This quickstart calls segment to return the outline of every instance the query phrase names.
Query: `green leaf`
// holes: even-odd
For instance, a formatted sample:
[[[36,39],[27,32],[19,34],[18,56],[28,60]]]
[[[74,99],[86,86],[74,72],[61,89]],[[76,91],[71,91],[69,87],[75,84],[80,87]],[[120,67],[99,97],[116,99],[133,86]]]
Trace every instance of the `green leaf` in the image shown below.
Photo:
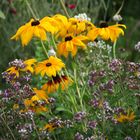
[[[69,110],[61,106],[59,107],[58,108],[57,106],[56,111],[60,112],[58,111],[63,111],[71,114],[73,113]]]
[[[3,12],[0,10],[0,18],[5,19],[6,18]]]

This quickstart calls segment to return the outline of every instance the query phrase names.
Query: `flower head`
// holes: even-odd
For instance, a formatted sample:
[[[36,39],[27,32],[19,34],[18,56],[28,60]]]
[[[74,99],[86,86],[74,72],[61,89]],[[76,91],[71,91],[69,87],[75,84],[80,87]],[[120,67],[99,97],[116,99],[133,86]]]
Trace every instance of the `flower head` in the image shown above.
[[[67,33],[69,28],[70,28],[71,24],[68,20],[67,17],[64,16],[60,14],[57,14],[52,17],[52,18],[57,21],[58,25],[58,36],[64,37]]]
[[[26,71],[33,73],[34,71],[33,65],[34,67],[36,62],[37,62],[36,59],[29,59],[24,61],[25,67],[25,68],[21,70]]]
[[[129,122],[133,121],[136,116],[135,117],[134,112],[129,112],[129,111],[128,109],[127,114],[124,114],[120,113],[118,117],[117,115],[115,118],[118,122],[123,123],[121,122],[129,121]]]
[[[126,26],[122,24],[117,24],[109,26],[108,25],[106,22],[101,22],[100,27],[101,28],[94,27],[88,32],[88,36],[91,40],[95,40],[98,36],[102,38],[103,40],[107,40],[111,39],[112,42],[115,42],[117,38],[118,38],[120,34],[124,35],[124,32],[122,28],[119,27],[123,27],[126,28]]]
[[[47,93],[43,90],[39,90],[35,88],[34,89],[35,95],[30,99],[33,101],[37,101],[42,100],[46,101],[47,104],[48,102],[48,97]]]
[[[65,65],[61,60],[56,57],[52,56],[51,55],[48,59],[38,63],[35,70],[36,74],[41,73],[41,75],[43,78],[45,74],[49,76],[49,77],[54,76],[56,76],[56,73],[60,71],[61,69],[65,67]]]
[[[24,46],[28,44],[33,37],[36,37],[42,39],[40,40],[45,40],[47,39],[46,32],[47,30],[47,32],[51,32],[52,34],[56,32],[57,30],[50,22],[50,18],[48,17],[44,17],[43,19],[39,20],[32,19],[27,23],[26,24],[21,26],[17,31],[15,35],[10,38],[12,39],[19,40],[17,39],[21,38],[22,46]]]
[[[67,34],[63,40],[64,41],[58,44],[58,49],[57,51],[59,55],[64,55],[62,56],[68,57],[68,54],[71,53],[73,57],[74,56],[76,55],[78,46],[82,48],[82,49],[86,49],[86,45],[82,42],[89,39],[85,36],[81,36],[83,35],[75,37],[71,34]]]
[[[70,18],[69,21],[71,24],[70,28],[68,29],[69,33],[79,34],[85,32],[83,31],[88,31],[92,29],[94,27],[96,27],[90,22],[90,18],[86,17],[88,16],[84,14],[79,15],[81,14],[78,15],[73,18]]]
[[[19,77],[19,68],[15,67],[11,67],[7,69],[6,72],[10,75],[14,74],[16,76],[14,77]]]
[[[71,78],[70,78],[66,76],[65,75],[61,76],[56,75],[56,77],[52,77],[52,80],[50,80],[45,84],[42,86],[42,89],[47,91],[47,93],[51,93],[56,91],[56,89],[57,91],[60,86],[61,90],[65,90],[72,82]]]

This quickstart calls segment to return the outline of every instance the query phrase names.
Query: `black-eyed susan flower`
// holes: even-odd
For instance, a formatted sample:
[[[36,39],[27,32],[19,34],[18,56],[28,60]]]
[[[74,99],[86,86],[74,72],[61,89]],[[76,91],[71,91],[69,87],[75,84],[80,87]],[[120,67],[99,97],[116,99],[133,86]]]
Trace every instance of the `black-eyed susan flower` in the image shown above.
[[[120,34],[124,35],[124,32],[122,28],[119,27],[123,27],[126,28],[126,26],[122,24],[117,24],[109,26],[108,26],[106,22],[102,22],[100,25],[100,28],[95,27],[91,28],[93,29],[89,31],[87,36],[92,40],[95,40],[98,36],[102,38],[103,40],[107,40],[111,39],[112,42],[115,42],[119,36]]]
[[[24,102],[25,109],[20,111],[23,112],[31,111],[35,113],[45,112],[49,111],[48,110],[46,106],[46,102],[45,104],[42,100],[42,102],[39,100],[25,99]]]
[[[33,66],[35,65],[36,61],[35,59],[30,59],[23,61],[15,59],[17,60],[12,62],[13,65],[15,65],[11,67],[6,70],[6,71],[9,75],[13,75],[14,74],[16,79],[16,77],[19,77],[21,71],[22,72],[29,72],[33,73],[34,71]]]
[[[24,46],[28,44],[32,38],[32,37],[36,37],[42,39],[40,40],[45,40],[47,39],[46,32],[47,30],[47,32],[51,32],[52,34],[56,32],[57,30],[52,24],[51,26],[50,19],[51,18],[45,17],[43,19],[39,20],[32,19],[27,23],[19,28],[14,36],[11,37],[11,39],[19,40],[17,39],[21,38],[22,45]]]
[[[71,25],[72,24],[68,21],[67,17],[64,16],[60,14],[57,14],[52,17],[52,18],[57,21],[58,25],[58,36],[64,37],[67,33]]]
[[[53,123],[49,123],[45,125],[41,130],[47,130],[48,132],[52,132],[56,127]]]
[[[70,17],[69,21],[71,24],[71,26],[69,28],[69,33],[72,33],[79,34],[85,31],[87,31],[93,28],[94,26],[91,22],[83,19],[71,18]]]
[[[53,76],[51,80],[50,80],[42,86],[42,90],[44,90],[48,92],[46,93],[51,93],[57,91],[59,87],[60,88],[62,89],[60,90],[64,90],[68,88],[68,86],[72,84],[72,79],[71,78],[64,75],[62,76],[56,75],[54,78]]]
[[[135,116],[133,111],[131,112],[128,111],[127,114],[123,114],[121,113],[117,116],[115,116],[115,118],[118,122],[122,123],[123,122],[129,121],[129,122],[133,121],[136,116]]]
[[[13,66],[13,67],[8,68],[6,71],[9,75],[13,75],[14,73],[15,77],[19,77],[19,72],[20,74],[19,69],[19,68]]]
[[[25,68],[21,70],[26,71],[33,73],[34,72],[34,68],[35,64],[37,61],[36,59],[29,59],[24,61],[25,67]]]
[[[59,58],[52,56],[51,55],[48,59],[38,63],[35,69],[36,74],[41,73],[41,75],[43,78],[45,74],[49,76],[49,77],[54,76],[56,76],[56,73],[60,71],[61,69],[65,67],[65,65]]]
[[[86,45],[82,42],[89,39],[85,36],[81,36],[83,35],[79,36],[74,37],[72,34],[68,34],[68,36],[67,34],[63,40],[63,42],[59,43],[57,47],[59,48],[57,49],[58,55],[62,55],[66,57],[68,56],[69,52],[73,55],[71,56],[75,56],[77,52],[77,48],[78,46],[82,48],[82,49],[86,49]]]
[[[46,101],[47,104],[48,102],[48,96],[46,92],[47,91],[41,90],[39,90],[36,88],[33,89],[35,93],[34,97],[33,95],[31,99],[33,101],[37,101],[42,100]]]

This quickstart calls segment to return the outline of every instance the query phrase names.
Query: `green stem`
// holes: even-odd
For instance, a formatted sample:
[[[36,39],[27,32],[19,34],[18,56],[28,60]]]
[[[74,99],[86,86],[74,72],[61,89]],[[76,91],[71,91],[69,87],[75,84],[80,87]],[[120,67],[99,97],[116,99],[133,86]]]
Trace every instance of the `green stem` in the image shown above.
[[[112,51],[113,55],[113,58],[116,59],[116,50],[115,52],[116,46],[116,40],[113,45]]]
[[[70,16],[67,11],[63,0],[60,0],[60,3],[67,17],[70,18]]]
[[[106,21],[108,9],[109,7],[110,0],[108,0],[107,3],[106,10],[105,8],[104,20]]]
[[[123,0],[121,5],[119,9],[118,10],[115,15],[118,15],[120,13],[122,9],[124,4],[124,0]]]
[[[46,49],[42,40],[41,39],[41,44],[44,51],[47,57],[49,58],[49,56]]]
[[[76,101],[74,97],[75,96],[72,96],[67,87],[67,86],[64,81],[62,77],[60,77],[62,76],[58,74],[62,81],[64,85],[67,92],[68,93],[72,103],[73,103],[75,111],[77,112],[78,111],[76,105],[77,107],[76,103]]]
[[[52,34],[51,38],[52,36],[52,39],[55,49],[57,49],[57,46],[55,42],[54,36]]]
[[[33,118],[31,118],[33,125],[35,129],[36,133],[38,137],[38,140],[42,140],[41,139],[38,132],[35,122]]]
[[[32,8],[31,7],[29,2],[27,1],[29,0],[26,0],[26,3],[34,19],[38,19],[37,18]]]
[[[76,89],[79,97],[81,108],[83,109],[82,97],[81,96],[80,91],[78,86],[77,81],[76,69],[74,69],[74,78],[76,85]]]
[[[1,119],[4,123],[10,133],[12,138],[14,139],[12,140],[16,140],[16,138],[15,138],[13,133],[9,126],[8,126],[6,122],[2,116],[0,116]]]

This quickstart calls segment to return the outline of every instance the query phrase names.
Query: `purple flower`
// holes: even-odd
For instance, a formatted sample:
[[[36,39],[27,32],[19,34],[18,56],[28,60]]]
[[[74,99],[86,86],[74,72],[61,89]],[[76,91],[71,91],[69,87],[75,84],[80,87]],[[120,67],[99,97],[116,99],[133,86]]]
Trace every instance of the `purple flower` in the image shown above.
[[[84,136],[78,132],[75,134],[74,140],[84,140]]]
[[[79,112],[74,115],[74,120],[78,122],[79,122],[83,119],[85,118],[86,114],[85,112]]]
[[[95,129],[97,125],[97,122],[95,121],[89,121],[88,123],[88,127],[92,129]]]
[[[113,59],[109,65],[109,68],[114,72],[118,72],[121,68],[122,62],[121,64],[120,60],[116,59]]]

